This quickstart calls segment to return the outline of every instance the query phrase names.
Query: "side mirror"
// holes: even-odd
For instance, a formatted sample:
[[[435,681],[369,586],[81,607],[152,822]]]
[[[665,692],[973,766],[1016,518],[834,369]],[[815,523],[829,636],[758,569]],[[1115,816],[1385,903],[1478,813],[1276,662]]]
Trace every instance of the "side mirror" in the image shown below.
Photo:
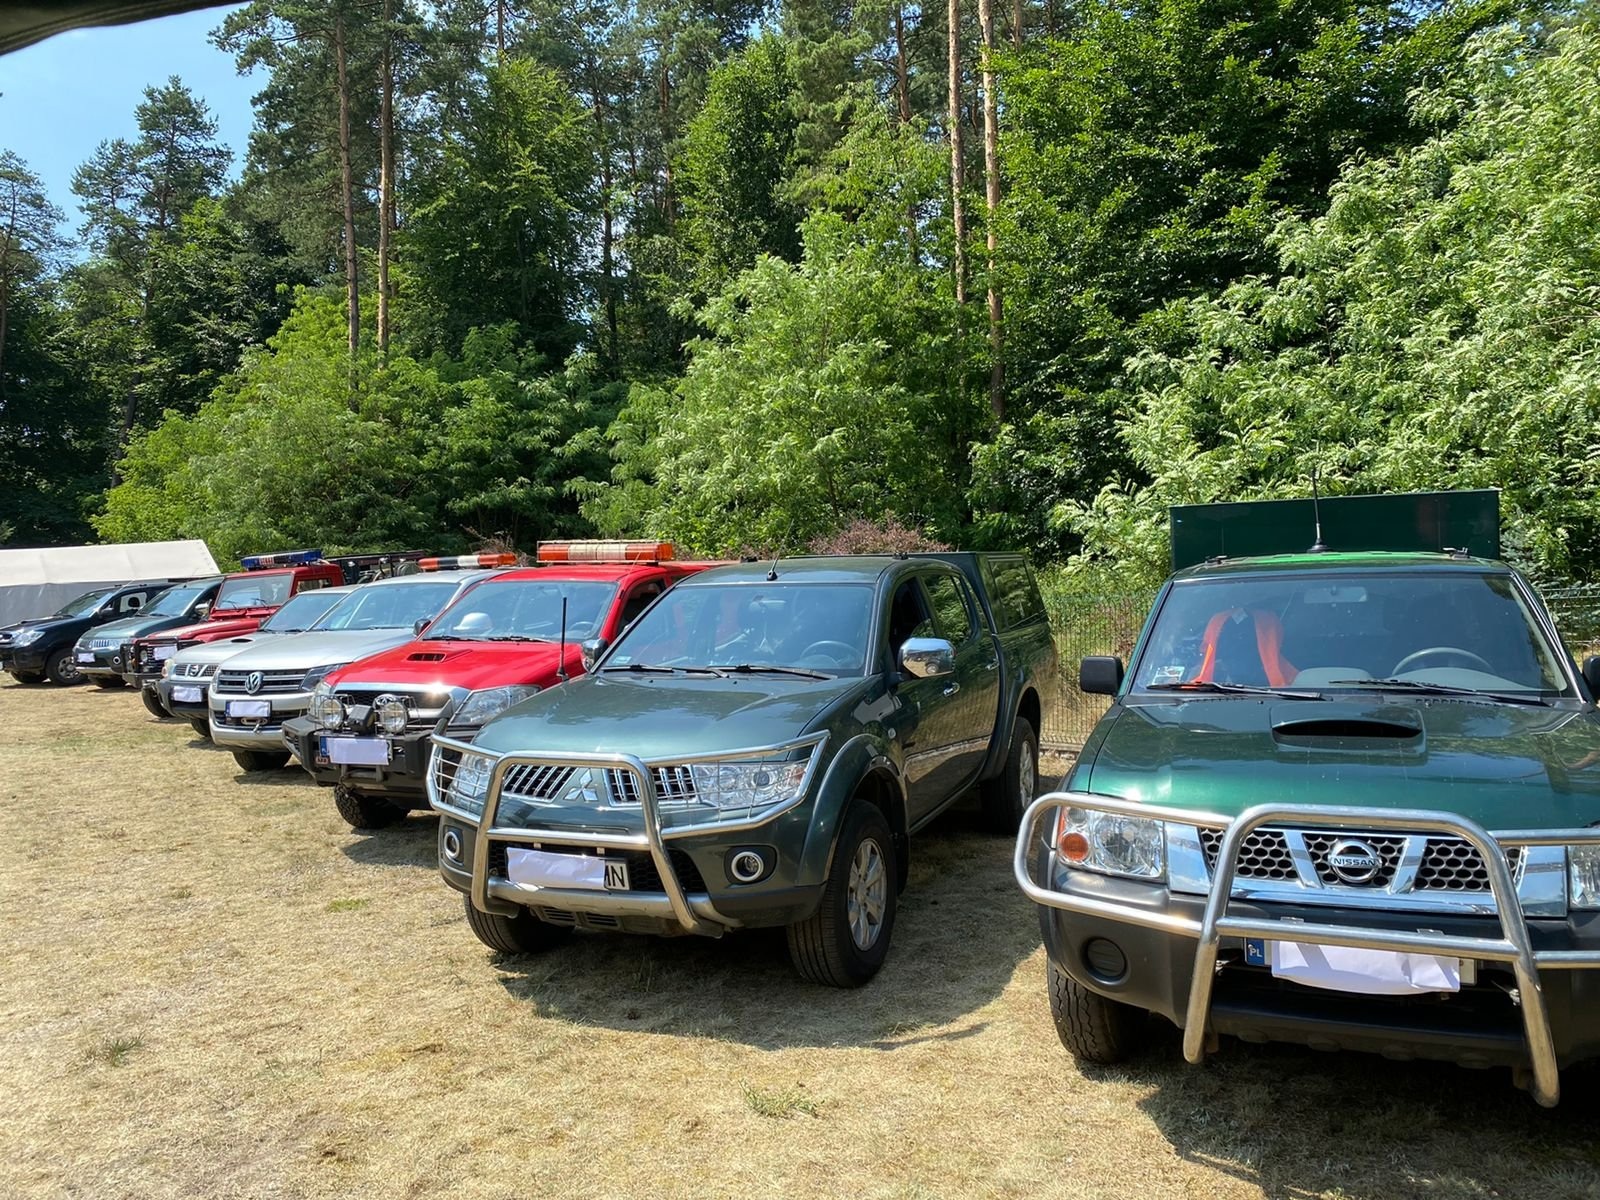
[[[1079,690],[1086,694],[1115,695],[1119,692],[1124,676],[1124,668],[1120,659],[1112,656],[1092,656],[1081,659],[1079,675]]]
[[[413,632],[415,636],[420,636],[425,628],[431,623],[432,617],[420,617],[413,623]]]
[[[606,639],[599,637],[584,640],[580,645],[581,659],[585,672],[593,671],[600,657],[608,646]]]
[[[203,620],[207,618],[211,612],[212,606],[211,602],[205,601],[197,605],[193,611],[193,615],[196,620]]]
[[[954,647],[950,641],[940,638],[909,638],[900,648],[899,656],[901,671],[912,677],[922,679],[938,677],[954,673]]]
[[[1600,656],[1589,656],[1584,660],[1581,673],[1597,703],[1600,703]]]

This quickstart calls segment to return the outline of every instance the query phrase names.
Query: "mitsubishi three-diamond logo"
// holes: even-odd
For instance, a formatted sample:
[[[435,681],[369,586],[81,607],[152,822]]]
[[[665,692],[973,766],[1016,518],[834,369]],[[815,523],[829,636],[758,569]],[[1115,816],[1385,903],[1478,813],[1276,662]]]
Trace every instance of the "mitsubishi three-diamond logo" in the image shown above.
[[[581,768],[574,771],[571,777],[556,799],[558,803],[597,806],[609,799],[609,788],[603,777],[590,768]]]

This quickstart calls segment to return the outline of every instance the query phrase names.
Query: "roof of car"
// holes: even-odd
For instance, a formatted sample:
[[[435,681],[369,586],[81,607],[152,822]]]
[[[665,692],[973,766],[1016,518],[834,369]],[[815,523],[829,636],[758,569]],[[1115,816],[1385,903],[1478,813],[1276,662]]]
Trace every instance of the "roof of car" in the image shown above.
[[[1171,577],[1174,581],[1263,573],[1365,571],[1384,569],[1419,570],[1467,570],[1477,572],[1509,573],[1510,568],[1498,561],[1450,554],[1360,551],[1344,552],[1322,551],[1248,558],[1211,560],[1179,571]]]
[[[873,581],[900,563],[919,560],[902,559],[890,554],[864,555],[812,556],[748,561],[710,569],[678,586],[698,585],[704,583],[769,582],[768,577],[776,567],[777,581],[830,582],[856,582]]]
[[[540,566],[521,567],[497,572],[497,579],[510,582],[545,579],[581,581],[586,580],[609,582],[620,580],[634,573],[672,568],[674,563],[631,562],[593,563],[577,562],[573,563],[553,563]]]

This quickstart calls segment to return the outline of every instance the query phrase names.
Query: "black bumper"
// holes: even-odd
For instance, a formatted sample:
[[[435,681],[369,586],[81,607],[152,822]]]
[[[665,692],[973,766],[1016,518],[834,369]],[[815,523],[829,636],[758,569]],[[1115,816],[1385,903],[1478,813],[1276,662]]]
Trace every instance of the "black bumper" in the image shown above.
[[[157,678],[155,685],[163,707],[175,717],[209,719],[209,709],[207,681],[203,679],[187,679]],[[175,702],[172,697],[174,687],[198,687],[200,696],[198,702]]]
[[[1319,989],[1275,978],[1267,967],[1246,965],[1243,942],[1225,937],[1222,941],[1208,1029],[1254,1042],[1282,1041],[1326,1049],[1364,1050],[1399,1059],[1432,1059],[1472,1066],[1528,1066],[1522,1014],[1511,994],[1516,985],[1509,963],[1479,963],[1476,981],[1453,994],[1367,996]],[[1041,928],[1050,958],[1079,984],[1098,994],[1163,1016],[1180,1027],[1185,1023],[1197,939],[1129,923],[1043,908]],[[1562,1066],[1600,1056],[1600,970],[1546,969],[1539,973],[1557,1058]],[[1426,913],[1413,914],[1234,901],[1228,908],[1232,916],[1351,925],[1351,929],[1434,930],[1449,935],[1497,939],[1502,934],[1497,918]],[[1582,913],[1566,919],[1528,919],[1533,950],[1592,950],[1600,946],[1600,913]],[[1205,901],[1200,897],[1172,896],[1163,889],[1103,877],[1095,881],[1096,894],[1107,899],[1126,899],[1140,908],[1201,919]],[[1090,958],[1106,964],[1104,946],[1091,956],[1088,945],[1099,938],[1116,945],[1127,965],[1119,975],[1095,970]]]
[[[0,650],[0,669],[12,672],[26,672],[41,673],[46,669],[47,653],[41,650],[36,650],[32,647],[22,648],[8,647]]]
[[[321,752],[321,738],[329,733],[308,717],[298,717],[282,723],[282,738],[299,762],[318,784],[325,786],[341,785],[362,793],[403,798],[409,801],[425,796],[427,771],[431,750],[431,733],[427,731],[411,732],[401,735],[384,735],[390,746],[390,762],[384,766],[362,766],[333,763]]]

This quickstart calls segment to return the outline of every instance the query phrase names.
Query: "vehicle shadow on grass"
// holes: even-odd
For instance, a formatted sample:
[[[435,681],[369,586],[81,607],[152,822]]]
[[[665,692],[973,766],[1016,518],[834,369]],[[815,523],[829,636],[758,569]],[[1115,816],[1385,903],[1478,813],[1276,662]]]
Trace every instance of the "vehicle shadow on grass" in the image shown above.
[[[542,954],[496,957],[502,987],[547,1017],[612,1028],[714,1038],[764,1048],[847,1045],[891,1049],[932,1041],[954,1041],[980,1034],[988,1022],[973,1016],[1004,991],[1020,963],[1039,947],[1035,913],[1016,887],[1009,870],[1013,840],[979,831],[976,813],[959,808],[914,839],[910,882],[901,897],[889,958],[879,975],[860,990],[831,989],[801,981],[791,966],[783,930],[741,931],[719,939],[578,933],[567,944]]]
[[[414,811],[404,820],[393,826],[379,830],[350,830],[351,839],[341,846],[341,851],[353,864],[386,867],[424,868],[431,873],[438,869],[437,839],[438,835],[438,816],[430,810]],[[331,789],[321,789],[332,805]]]
[[[1134,1060],[1118,1067],[1081,1068],[1086,1082],[1125,1082],[1147,1092],[1138,1105],[1182,1158],[1258,1188],[1272,1200],[1294,1200],[1329,1195],[1356,1197],[1537,1195],[1542,1198],[1592,1196],[1600,1165],[1592,1128],[1600,1094],[1596,1073],[1586,1068],[1563,1072],[1563,1103],[1553,1111],[1539,1108],[1528,1094],[1513,1087],[1509,1070],[1469,1070],[1440,1062],[1395,1062],[1363,1053],[1326,1053],[1291,1045],[1253,1046],[1224,1038],[1220,1051],[1200,1066],[1183,1061],[1178,1030],[1153,1020],[1154,1046]]]

